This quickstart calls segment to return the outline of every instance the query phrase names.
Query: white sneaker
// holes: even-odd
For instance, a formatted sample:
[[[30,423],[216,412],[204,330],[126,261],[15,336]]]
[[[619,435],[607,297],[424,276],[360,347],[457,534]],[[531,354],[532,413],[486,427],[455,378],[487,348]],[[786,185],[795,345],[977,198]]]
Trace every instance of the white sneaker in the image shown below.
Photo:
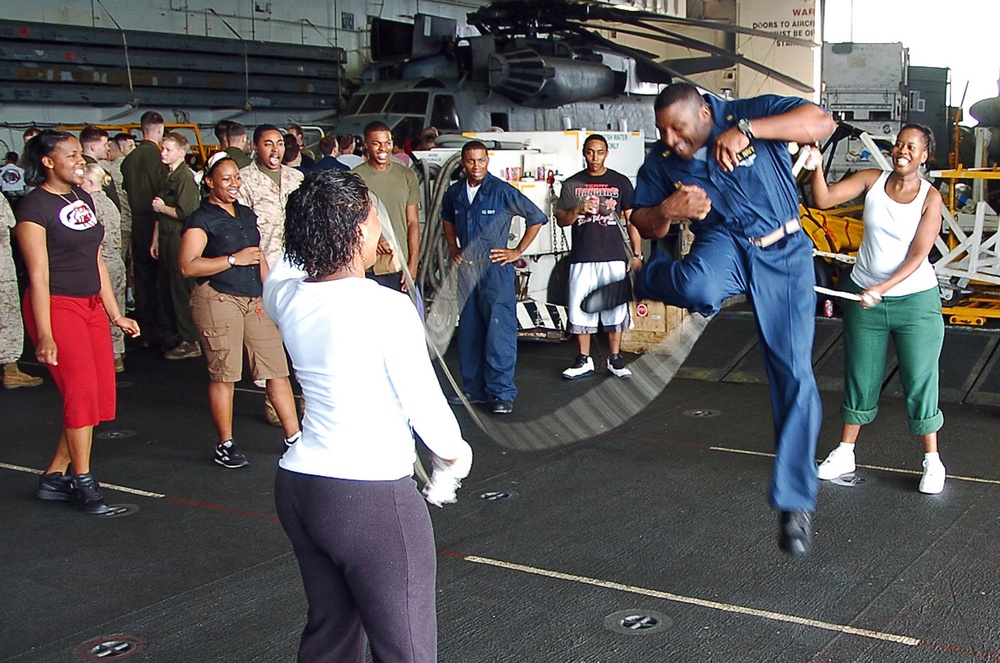
[[[607,371],[612,375],[620,379],[632,378],[632,371],[626,367],[623,359],[620,353],[618,354],[609,356],[607,360]]]
[[[562,372],[562,376],[566,379],[573,380],[589,376],[595,372],[593,360],[590,356],[582,355],[578,355],[575,364]]]
[[[919,486],[919,492],[926,494],[937,494],[942,492],[945,483],[946,475],[946,469],[940,461],[931,461],[923,460],[923,474]]]
[[[843,475],[854,472],[856,468],[854,451],[851,449],[847,449],[837,446],[818,467],[818,478],[822,480],[830,480],[835,479]]]

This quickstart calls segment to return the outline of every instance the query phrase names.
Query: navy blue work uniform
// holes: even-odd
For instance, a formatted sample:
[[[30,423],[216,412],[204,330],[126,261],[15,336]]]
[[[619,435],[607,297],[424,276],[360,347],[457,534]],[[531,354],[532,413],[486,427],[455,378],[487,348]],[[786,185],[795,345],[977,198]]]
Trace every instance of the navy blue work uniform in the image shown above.
[[[517,394],[514,378],[517,349],[517,331],[515,277],[513,264],[501,265],[490,262],[490,249],[507,247],[511,221],[514,216],[523,216],[528,226],[547,223],[549,218],[516,188],[488,173],[470,203],[465,179],[453,184],[446,193],[441,216],[446,221],[453,223],[462,251],[462,263],[459,268],[459,301],[464,302],[460,315],[457,337],[464,392],[472,399],[486,401],[498,400],[513,402]]]
[[[767,95],[751,99],[727,101],[705,96],[714,120],[707,144],[689,162],[671,153],[662,142],[655,146],[639,172],[633,203],[635,208],[656,206],[676,190],[676,183],[697,185],[706,191],[713,207],[705,219],[691,224],[696,237],[689,254],[679,261],[664,253],[654,256],[636,278],[636,296],[660,301],[706,315],[717,313],[725,297],[746,292],[753,308],[769,385],[776,442],[776,456],[769,498],[773,507],[785,511],[814,511],[818,486],[815,451],[821,420],[821,406],[812,367],[815,314],[814,276],[811,241],[804,232],[793,233],[762,249],[750,240],[770,234],[798,216],[798,197],[786,142],[755,139],[738,157],[739,161],[733,172],[725,172],[710,152],[717,136],[743,119],[751,120],[785,113],[806,102],[800,99]]]

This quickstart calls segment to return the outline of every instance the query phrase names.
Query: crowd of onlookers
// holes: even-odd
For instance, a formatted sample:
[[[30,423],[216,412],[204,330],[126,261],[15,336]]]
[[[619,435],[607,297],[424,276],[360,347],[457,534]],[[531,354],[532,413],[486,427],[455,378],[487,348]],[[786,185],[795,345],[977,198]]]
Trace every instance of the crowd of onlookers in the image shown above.
[[[406,151],[431,148],[439,133],[432,127],[405,142],[406,150],[395,147],[388,127],[380,124],[374,136],[326,135],[310,143],[302,126],[259,125],[250,133],[241,123],[224,119],[213,128],[218,145],[192,145],[188,129],[167,126],[161,114],[151,110],[142,115],[137,136],[128,130],[115,133],[90,125],[75,134],[30,126],[24,133],[24,154],[7,153],[0,171],[0,223],[0,360],[4,364],[3,386],[8,389],[39,386],[44,379],[24,373],[17,364],[24,347],[24,292],[32,274],[22,246],[19,252],[14,219],[36,221],[21,214],[21,204],[52,193],[55,203],[84,201],[102,231],[100,254],[117,310],[134,318],[142,329],[136,344],[159,351],[168,361],[208,356],[210,375],[223,375],[212,368],[216,331],[199,323],[192,295],[215,275],[202,273],[185,263],[182,254],[190,221],[209,201],[218,204],[224,185],[214,188],[209,174],[224,156],[223,172],[231,171],[231,198],[254,216],[259,232],[260,264],[273,266],[282,254],[284,211],[289,194],[299,187],[305,175],[329,170],[354,171],[381,195],[391,212],[379,203],[400,242],[380,242],[379,264],[372,275],[398,290],[403,289],[402,263],[415,273],[419,239],[417,220],[418,191]],[[275,399],[269,387],[264,414],[271,424],[285,428],[286,440],[294,440],[299,428],[288,389]],[[221,444],[230,443],[225,452],[217,450],[216,461],[227,467],[242,467],[248,462],[232,445],[230,426],[219,426]],[[112,322],[110,326],[114,372],[125,371],[125,332]],[[68,171],[62,172],[51,162],[52,153],[65,153]],[[272,381],[266,377],[257,381],[262,388]],[[45,251],[52,252],[50,231]],[[29,196],[38,187],[43,194]],[[62,254],[45,257],[63,260]]]

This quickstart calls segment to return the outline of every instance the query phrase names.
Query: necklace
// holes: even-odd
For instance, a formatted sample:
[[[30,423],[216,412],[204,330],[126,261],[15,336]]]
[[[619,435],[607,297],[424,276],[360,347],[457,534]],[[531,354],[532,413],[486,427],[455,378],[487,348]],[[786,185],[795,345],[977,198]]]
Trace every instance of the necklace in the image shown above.
[[[78,196],[75,191],[71,187],[70,191],[75,199],[71,200],[64,195],[57,192],[52,191],[44,185],[41,187],[46,191],[63,199],[68,205],[72,205],[76,201],[80,200]]]

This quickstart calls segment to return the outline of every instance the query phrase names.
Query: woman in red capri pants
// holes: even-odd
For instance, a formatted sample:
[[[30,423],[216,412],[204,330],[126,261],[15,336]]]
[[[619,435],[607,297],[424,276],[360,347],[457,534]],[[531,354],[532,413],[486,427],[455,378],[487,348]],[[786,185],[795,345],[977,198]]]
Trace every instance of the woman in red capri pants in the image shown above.
[[[63,397],[63,427],[54,456],[38,486],[35,496],[44,500],[70,501],[88,514],[101,515],[110,511],[89,466],[94,425],[115,419],[116,403],[113,353],[109,322],[135,338],[139,333],[138,324],[121,313],[100,250],[104,229],[95,214],[91,197],[81,189],[85,165],[80,142],[69,133],[45,129],[26,144],[26,181],[37,188],[25,197],[18,209],[16,232],[28,271],[29,285],[23,305],[26,328],[36,348],[37,361],[47,365]]]

